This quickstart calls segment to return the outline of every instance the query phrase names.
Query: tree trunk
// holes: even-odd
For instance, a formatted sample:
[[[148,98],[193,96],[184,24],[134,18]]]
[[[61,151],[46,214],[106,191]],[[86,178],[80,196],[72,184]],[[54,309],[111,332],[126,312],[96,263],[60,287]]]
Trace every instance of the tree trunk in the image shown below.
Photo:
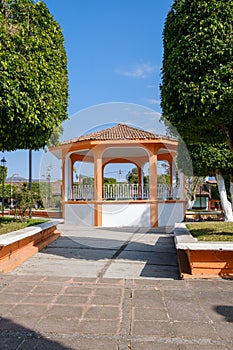
[[[233,216],[231,203],[229,202],[227,198],[227,194],[224,180],[220,172],[216,172],[216,178],[221,201],[222,208],[224,212],[224,217],[225,221],[228,221],[233,222]]]
[[[31,201],[32,189],[32,151],[30,148],[29,153],[29,184],[30,200],[29,214],[29,218],[32,218],[32,205]]]
[[[232,128],[229,128],[228,127],[224,128],[224,129],[226,137],[226,141],[229,146],[230,149],[233,153],[233,133]]]
[[[204,177],[200,177],[193,176],[189,177],[186,177],[186,194],[187,202],[186,200],[187,209],[192,209],[193,206],[196,200],[196,194],[198,186],[200,186],[205,182],[205,178]]]
[[[233,207],[233,176],[231,173],[230,178],[230,189],[231,199],[232,209]]]
[[[196,196],[192,196],[192,198],[188,198],[188,195],[187,197],[186,208],[189,210],[191,210],[195,202],[196,198]]]

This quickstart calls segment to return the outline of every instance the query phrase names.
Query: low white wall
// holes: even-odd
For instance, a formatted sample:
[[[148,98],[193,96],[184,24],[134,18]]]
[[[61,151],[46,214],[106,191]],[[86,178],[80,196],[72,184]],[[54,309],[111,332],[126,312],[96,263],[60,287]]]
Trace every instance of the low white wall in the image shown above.
[[[127,226],[150,227],[150,205],[145,203],[139,204],[131,204],[125,203],[127,204],[103,204],[102,211],[103,215],[102,218],[102,223],[103,227],[118,227]]]
[[[65,204],[65,223],[68,224],[82,226],[94,226],[94,205],[92,204]]]
[[[121,203],[117,204],[102,204],[102,227],[121,227],[125,226],[138,227],[150,227],[150,203],[144,203],[130,204],[128,203]],[[65,223],[68,224],[80,226],[94,226],[94,204],[65,204]],[[176,222],[182,222],[184,213],[183,203],[170,203],[158,203],[158,227],[167,226],[174,226]]]
[[[165,202],[167,203],[158,203],[158,225],[159,227],[164,226],[174,226],[176,222],[182,222],[184,218],[184,203],[171,203]]]

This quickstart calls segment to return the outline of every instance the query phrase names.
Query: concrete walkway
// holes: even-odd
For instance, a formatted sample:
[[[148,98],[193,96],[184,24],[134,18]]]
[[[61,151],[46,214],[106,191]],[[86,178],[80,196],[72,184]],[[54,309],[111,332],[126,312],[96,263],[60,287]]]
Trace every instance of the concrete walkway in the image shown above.
[[[35,275],[52,276],[100,278],[100,277],[109,278],[149,278],[153,277],[179,279],[176,251],[174,245],[173,235],[169,233],[158,233],[156,229],[152,230],[140,229],[127,229],[79,228],[69,225],[60,225],[59,228],[62,232],[63,236],[41,252],[27,261],[13,272],[15,273]]]
[[[233,348],[233,282],[225,280],[194,280],[182,281],[178,279],[178,269],[172,234],[141,230],[132,230],[78,229],[71,226],[61,225],[63,237],[33,257],[9,274],[0,276],[0,349],[19,349],[100,350],[149,350],[153,349],[164,350],[229,350]]]

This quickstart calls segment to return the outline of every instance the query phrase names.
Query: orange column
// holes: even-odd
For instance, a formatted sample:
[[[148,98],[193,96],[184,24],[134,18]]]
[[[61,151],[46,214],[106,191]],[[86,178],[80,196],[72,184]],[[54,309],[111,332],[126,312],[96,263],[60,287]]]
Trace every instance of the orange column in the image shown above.
[[[94,225],[100,227],[98,226],[102,226],[102,204],[97,202],[101,202],[102,200],[103,188],[102,190],[103,184],[103,174],[102,149],[100,148],[96,148],[93,150],[94,156],[94,187],[95,191],[94,196],[95,201],[94,208]]]
[[[170,178],[170,187],[172,187],[173,183],[173,158],[172,157],[168,157],[170,158],[168,162],[169,162],[169,166]]]
[[[157,150],[158,149],[154,148],[154,152],[150,154],[149,160],[150,168],[150,198],[151,202],[150,207],[150,215],[151,227],[158,227],[158,211],[157,192]]]
[[[170,180],[170,188],[169,199],[173,199],[173,188],[174,176],[173,172],[174,170],[173,161],[173,157],[170,155],[169,154],[168,160],[169,164]]]
[[[137,166],[138,172],[138,199],[142,199],[142,170],[141,166]]]
[[[75,163],[73,159],[71,157],[71,180],[72,194],[72,200],[76,199],[74,197],[74,178],[73,180],[74,174],[74,163]]]
[[[62,217],[65,221],[65,155],[62,155]]]
[[[63,150],[62,153],[62,216],[64,220],[65,218],[65,203],[68,199],[69,200],[68,190],[69,180],[69,173],[70,173],[67,168],[68,166],[67,161],[68,163],[67,156],[67,150]]]
[[[173,152],[172,152],[170,156],[171,157],[171,161],[169,161],[170,165],[170,170],[171,186],[171,190],[172,198],[175,199],[176,195],[176,193],[173,193],[174,190],[177,185],[177,173],[176,162],[176,158],[177,154]]]
[[[145,164],[145,161],[138,161],[138,162],[134,164],[137,166],[138,172],[138,199],[143,199],[143,191],[144,185],[143,168]]]
[[[105,166],[106,165],[102,164],[102,199],[104,199],[104,170]]]

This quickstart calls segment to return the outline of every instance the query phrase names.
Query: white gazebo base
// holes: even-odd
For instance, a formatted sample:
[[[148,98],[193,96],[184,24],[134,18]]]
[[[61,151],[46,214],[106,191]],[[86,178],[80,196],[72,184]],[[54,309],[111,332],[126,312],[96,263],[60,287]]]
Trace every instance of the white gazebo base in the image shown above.
[[[101,227],[151,227],[151,201],[106,201],[98,202],[98,207],[100,211],[101,221]],[[74,201],[70,201],[64,204],[65,222],[67,224],[76,225],[81,227],[84,226],[95,226],[95,213],[96,201]],[[163,227],[174,226],[176,222],[182,222],[184,217],[184,201],[178,200],[157,200],[158,210],[158,227]]]

